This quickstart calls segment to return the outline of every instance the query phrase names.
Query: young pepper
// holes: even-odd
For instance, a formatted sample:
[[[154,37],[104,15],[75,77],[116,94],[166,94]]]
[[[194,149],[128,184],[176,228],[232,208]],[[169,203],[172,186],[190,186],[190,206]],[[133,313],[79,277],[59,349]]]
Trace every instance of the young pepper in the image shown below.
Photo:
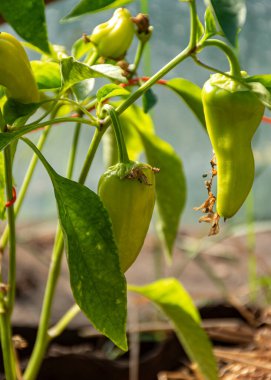
[[[202,98],[208,133],[215,153],[217,168],[217,196],[216,205],[217,213],[225,218],[230,218],[240,209],[251,189],[254,179],[254,159],[251,145],[251,141],[261,121],[264,111],[264,106],[253,92],[250,91],[248,87],[222,74],[213,74],[210,78],[204,85],[202,92]],[[242,71],[242,76],[245,77],[246,73]]]
[[[6,93],[8,97],[22,103],[34,103],[39,101],[39,95],[38,88],[26,53],[20,42],[13,36],[4,32],[0,32],[0,84],[6,87]]]
[[[130,46],[132,42],[135,33],[135,29],[134,24],[131,18],[131,15],[127,9],[123,8],[118,8],[114,13],[111,19],[106,22],[99,25],[95,27],[90,37],[90,41],[94,44],[100,56],[107,58],[111,58],[116,59],[123,57]]]
[[[130,267],[137,257],[143,245],[151,220],[155,202],[155,178],[154,174],[155,170],[150,165],[130,161],[130,163],[119,163],[111,167],[104,173],[100,179],[98,187],[98,193],[103,203],[109,214],[112,224],[114,237],[118,248],[121,269],[124,273]]]
[[[137,257],[143,245],[151,220],[155,202],[155,179],[154,174],[160,170],[147,164],[130,161],[124,139],[120,122],[117,114],[113,107],[109,104],[105,104],[101,113],[108,114],[111,120],[115,135],[118,149],[118,163],[110,167],[101,177],[98,186],[98,193],[110,217],[112,223],[113,233],[118,250],[120,265],[122,271],[124,272],[130,267]]]

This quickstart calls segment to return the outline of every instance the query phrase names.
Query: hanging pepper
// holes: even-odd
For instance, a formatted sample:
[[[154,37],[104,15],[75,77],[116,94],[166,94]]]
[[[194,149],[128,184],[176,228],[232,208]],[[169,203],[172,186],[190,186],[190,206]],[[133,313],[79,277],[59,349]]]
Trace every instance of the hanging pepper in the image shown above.
[[[261,121],[264,111],[264,106],[257,97],[246,85],[236,81],[222,74],[213,74],[210,78],[204,85],[202,92],[202,98],[207,129],[215,154],[217,174],[217,190],[216,209],[218,214],[226,219],[232,217],[241,207],[250,192],[254,179],[254,159],[251,144],[252,139]],[[246,73],[242,71],[242,76],[245,77]]]
[[[0,32],[0,84],[6,88],[6,96],[22,103],[35,103],[39,101],[39,94],[37,85],[26,53],[22,45],[15,37],[8,33],[4,32]]]

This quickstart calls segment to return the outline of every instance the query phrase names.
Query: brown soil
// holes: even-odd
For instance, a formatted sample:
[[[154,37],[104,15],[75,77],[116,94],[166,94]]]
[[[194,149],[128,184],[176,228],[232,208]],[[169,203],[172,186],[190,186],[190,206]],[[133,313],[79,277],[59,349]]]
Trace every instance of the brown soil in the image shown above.
[[[172,265],[167,266],[155,237],[150,235],[147,239],[142,253],[135,264],[127,273],[128,283],[139,284],[149,283],[159,277],[174,276],[181,281],[198,305],[211,305],[202,309],[203,324],[215,345],[214,352],[218,360],[221,380],[244,379],[271,379],[271,314],[266,306],[270,298],[271,285],[264,281],[256,293],[251,292],[248,283],[249,263],[256,257],[258,277],[266,278],[270,275],[271,261],[270,250],[271,234],[267,224],[255,235],[255,243],[248,249],[248,237],[241,232],[227,237],[205,238],[195,234],[183,233],[178,237]],[[160,313],[142,297],[130,295],[128,329],[130,333],[130,347],[129,356],[111,360],[116,353],[111,344],[91,328],[88,321],[82,314],[75,318],[66,334],[50,348],[43,368],[44,374],[38,380],[69,379],[73,371],[77,371],[78,380],[90,379],[144,380],[201,379],[195,366],[189,364],[171,328]],[[27,358],[35,335],[49,263],[55,227],[49,223],[21,226],[18,232],[18,273],[17,300],[13,318],[14,333],[24,337],[29,345],[19,353],[23,363]],[[66,264],[64,259],[51,322],[56,322],[73,303]],[[64,360],[63,366],[68,372],[64,375],[59,374],[55,377],[49,373],[52,369],[61,368],[60,360]],[[250,302],[257,308],[257,314],[246,306]],[[74,354],[80,357],[79,364],[72,359]],[[218,300],[228,305],[214,306]],[[92,375],[87,375],[90,368]],[[7,265],[5,257],[3,266]]]

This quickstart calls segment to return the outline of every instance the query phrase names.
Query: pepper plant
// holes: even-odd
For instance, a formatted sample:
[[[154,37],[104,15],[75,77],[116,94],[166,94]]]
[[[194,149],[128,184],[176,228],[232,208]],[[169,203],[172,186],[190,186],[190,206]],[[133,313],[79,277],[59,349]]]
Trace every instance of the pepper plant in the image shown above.
[[[127,290],[139,293],[153,301],[174,324],[177,335],[191,360],[196,362],[203,379],[217,380],[217,369],[209,340],[201,327],[199,314],[190,297],[179,282],[171,277],[142,287],[126,284],[125,271],[133,264],[141,250],[155,207],[157,231],[166,255],[171,257],[186,196],[186,183],[181,160],[169,143],[161,139],[155,132],[149,111],[156,103],[155,86],[159,85],[177,94],[195,114],[210,138],[215,154],[211,162],[212,168],[211,179],[206,181],[209,197],[198,209],[207,214],[199,220],[212,223],[210,234],[217,234],[219,217],[230,218],[239,210],[251,188],[254,176],[254,165],[251,140],[261,121],[265,107],[270,107],[271,75],[250,76],[242,71],[236,55],[237,38],[244,21],[245,0],[207,0],[204,20],[197,14],[197,0],[183,0],[181,6],[190,8],[189,43],[157,72],[147,78],[140,73],[139,64],[154,30],[150,26],[151,15],[142,14],[132,15],[127,8],[117,8],[110,19],[78,37],[71,50],[49,43],[47,37],[43,0],[16,1],[11,7],[10,0],[1,0],[0,12],[31,49],[39,51],[41,60],[29,61],[20,41],[12,35],[2,32],[0,36],[1,131],[0,135],[1,161],[1,193],[7,194],[1,198],[3,226],[0,244],[1,256],[8,255],[9,263],[8,274],[0,272],[0,332],[6,380],[36,379],[48,346],[53,339],[63,332],[73,318],[82,310],[94,327],[124,351],[128,349],[126,336]],[[42,162],[51,180],[59,218],[35,345],[26,368],[21,369],[12,339],[11,319],[15,301],[16,275],[16,218],[20,210],[38,160]],[[60,123],[72,124],[74,131],[74,137],[68,161],[66,177],[57,173],[42,152],[46,139]],[[53,327],[50,321],[52,304],[65,250],[75,303]],[[165,79],[165,75],[189,58],[206,70],[206,83],[203,89],[185,78]],[[20,190],[15,188],[13,170],[17,144],[24,144],[34,152]],[[95,12],[126,5],[129,0],[105,0],[88,2],[81,0],[64,21]],[[95,192],[84,185],[98,148],[101,142],[107,158],[106,167]],[[95,130],[78,178],[74,178],[74,167],[82,126]],[[201,52],[210,46],[223,52],[229,63],[229,71],[225,72],[202,61],[200,57]],[[43,128],[38,143],[34,144],[29,133]],[[133,62],[127,62],[126,52],[137,44]],[[93,81],[102,77],[107,83],[93,90]],[[217,196],[212,192],[212,182],[217,173],[218,179]],[[146,162],[138,162],[138,157],[144,151]],[[136,101],[143,98],[143,109]]]

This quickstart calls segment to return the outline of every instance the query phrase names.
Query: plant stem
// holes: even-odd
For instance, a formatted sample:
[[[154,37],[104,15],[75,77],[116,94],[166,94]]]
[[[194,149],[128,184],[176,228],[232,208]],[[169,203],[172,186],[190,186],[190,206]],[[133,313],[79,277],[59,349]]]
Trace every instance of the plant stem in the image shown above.
[[[85,63],[90,66],[94,64],[95,64],[95,63],[99,57],[98,50],[97,52],[96,48],[90,56]]]
[[[28,167],[23,183],[16,201],[14,209],[15,216],[16,218],[20,210],[27,191],[28,187],[33,175],[36,166],[38,161],[38,158],[36,154],[33,154],[33,156]],[[42,150],[48,135],[51,128],[51,126],[47,126],[44,130],[38,141],[37,146],[38,150]],[[9,233],[9,229],[8,224],[5,228],[1,237],[0,244],[0,251],[3,251],[7,244],[8,240]]]
[[[72,145],[70,152],[67,169],[66,176],[71,179],[73,174],[74,167],[77,150],[78,146],[79,138],[81,130],[81,123],[77,123],[75,129]]]
[[[188,46],[191,50],[195,49],[197,40],[197,28],[198,30],[197,15],[196,2],[195,0],[191,0],[189,3],[190,7],[190,38]]]
[[[51,340],[55,338],[61,334],[65,329],[67,326],[75,317],[81,311],[78,305],[76,304],[74,304],[53,327],[48,330],[48,334],[50,339]]]
[[[209,39],[204,41],[202,45],[199,45],[200,48],[202,48],[210,46],[216,47],[223,51],[226,55],[228,59],[230,67],[230,75],[239,78],[241,77],[241,70],[239,62],[235,54],[231,48],[224,42],[216,39]]]
[[[128,163],[130,162],[129,158],[124,139],[119,119],[115,111],[114,107],[108,104],[105,104],[102,110],[109,114],[112,124],[116,138],[118,150],[118,158],[119,162],[124,163]]]
[[[93,160],[101,140],[104,133],[105,133],[106,129],[107,128],[103,128],[102,132],[97,129],[95,130],[94,135],[88,150],[80,175],[78,181],[79,183],[84,184],[86,180],[89,171]]]
[[[137,72],[139,64],[141,60],[144,49],[146,45],[145,41],[139,40],[134,61],[133,65],[133,69],[130,74],[129,77],[130,78]]]
[[[14,206],[12,205],[7,208],[7,215],[9,230],[9,265],[8,284],[7,307],[9,315],[11,315],[13,309],[15,297],[16,283],[16,236],[15,223]],[[11,147],[9,146],[4,149],[5,174],[6,186],[6,195],[8,200],[13,199],[13,192],[12,169],[12,158]]]
[[[30,358],[28,365],[24,374],[24,380],[32,380],[36,379],[42,361],[48,346],[49,341],[48,330],[49,322],[50,320],[52,303],[57,281],[60,271],[61,264],[61,260],[63,255],[63,249],[64,245],[63,240],[61,229],[58,227],[55,240],[47,282],[43,302],[39,325],[37,336],[33,351]]]
[[[4,314],[1,310],[0,320],[1,342],[2,351],[3,359],[5,374],[5,379],[8,380],[16,380],[16,372],[14,352],[12,340],[11,326],[10,317],[6,312]]]
[[[4,295],[3,290],[1,291],[0,320],[1,342],[3,357],[5,373],[7,380],[16,380],[16,375],[15,358],[12,338],[11,321],[11,317],[14,305],[16,285],[16,234],[15,223],[14,208],[12,204],[11,206],[7,208],[7,215],[10,234],[9,235],[9,265],[7,291],[6,298]],[[12,178],[12,155],[10,145],[4,149],[4,164],[5,172],[6,192],[6,196],[9,201],[13,196],[12,185],[13,187]]]
[[[150,88],[153,85],[160,79],[176,66],[191,55],[191,50],[187,47],[179,54],[164,66],[143,84],[129,97],[121,104],[115,109],[119,116],[122,113]],[[109,125],[110,121],[109,117],[104,124],[105,127]]]

